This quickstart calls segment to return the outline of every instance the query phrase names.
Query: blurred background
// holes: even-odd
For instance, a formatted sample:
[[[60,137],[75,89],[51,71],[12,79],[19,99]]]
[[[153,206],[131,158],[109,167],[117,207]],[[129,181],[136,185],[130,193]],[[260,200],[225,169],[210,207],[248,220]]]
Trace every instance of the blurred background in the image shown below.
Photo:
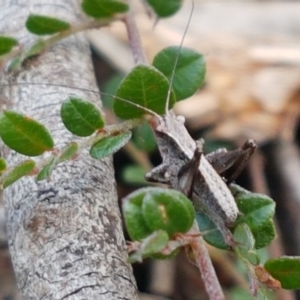
[[[191,23],[184,41],[184,46],[192,48],[203,54],[207,64],[206,84],[194,96],[177,104],[175,108],[176,113],[186,117],[188,130],[195,139],[204,137],[206,141],[206,152],[222,146],[234,148],[243,144],[246,139],[254,138],[260,147],[237,182],[251,191],[270,195],[277,202],[276,221],[278,237],[268,248],[259,251],[264,259],[286,255],[300,255],[300,157],[299,153],[300,137],[299,125],[300,103],[300,3],[296,1],[230,0],[216,1],[194,0],[195,4]],[[207,299],[198,271],[191,261],[187,259],[185,253],[181,253],[175,258],[168,261],[157,261],[147,260],[142,264],[135,264],[135,272],[142,299],[157,300],[175,299],[198,300]],[[133,67],[132,53],[127,43],[126,29],[122,23],[116,23],[100,31],[90,31],[87,35],[91,42],[96,75],[101,90],[112,94],[121,78]],[[135,189],[144,185],[143,174],[153,166],[160,164],[160,157],[149,128],[144,126],[135,130],[134,139],[124,149],[115,155],[114,160],[120,200]],[[185,1],[182,9],[174,17],[156,22],[146,15],[140,0],[136,0],[135,7],[137,25],[141,32],[142,43],[150,63],[157,52],[170,45],[179,45],[191,13],[191,1]],[[242,265],[227,253],[213,248],[209,248],[221,283],[225,290],[227,299],[253,299],[248,293],[248,279]],[[1,210],[0,227],[0,299],[18,299],[6,241],[4,215]],[[282,291],[270,295],[270,299],[300,299],[300,293]],[[115,123],[116,119],[109,109],[111,103],[104,97],[108,122]]]

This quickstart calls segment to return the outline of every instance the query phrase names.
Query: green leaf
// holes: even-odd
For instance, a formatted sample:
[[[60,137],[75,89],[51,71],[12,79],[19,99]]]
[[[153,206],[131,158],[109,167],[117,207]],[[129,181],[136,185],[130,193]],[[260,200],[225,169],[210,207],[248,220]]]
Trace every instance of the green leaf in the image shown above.
[[[127,231],[129,235],[132,240],[141,240],[149,235],[153,232],[147,225],[144,219],[141,206],[145,195],[152,188],[144,188],[136,191],[130,194],[125,198],[123,199],[122,204],[122,210]]]
[[[148,113],[143,108],[139,108],[132,104],[120,100],[125,99],[130,102],[149,109],[161,115],[165,113],[165,105],[169,88],[169,81],[162,73],[153,67],[144,65],[138,65],[124,78],[119,87],[116,94],[116,98],[120,98],[114,102],[114,111],[117,116],[123,119],[127,119],[138,118]],[[172,92],[169,108],[173,106],[175,99]]]
[[[72,159],[76,154],[78,149],[78,144],[75,142],[71,142],[63,151],[59,158],[59,162],[61,162]]]
[[[254,249],[255,240],[248,225],[244,223],[241,223],[235,228],[234,233],[234,240],[238,245],[238,247],[244,250],[248,251]]]
[[[300,289],[300,256],[282,256],[282,257],[275,259],[268,260],[264,265],[265,269],[270,273],[272,277],[280,281],[283,289]]]
[[[146,0],[148,3],[153,9],[158,16],[164,18],[164,17],[168,17],[173,15],[181,8],[183,0],[170,0],[166,1],[158,0]]]
[[[11,37],[4,36],[0,36],[0,56],[10,52],[14,46],[18,45],[18,40],[15,39]]]
[[[131,133],[132,132],[128,131],[115,136],[109,136],[102,139],[96,143],[91,147],[90,152],[91,157],[92,157],[99,160],[103,158],[113,154],[123,147],[130,139],[131,137]]]
[[[94,18],[107,18],[111,17],[115,14],[120,13],[124,13],[129,10],[129,6],[125,3],[120,1],[106,0],[83,0],[81,5],[84,12],[88,15]]]
[[[149,236],[142,241],[142,249],[143,257],[147,257],[152,255],[160,251],[165,247],[169,240],[169,237],[166,231],[162,230],[158,230],[154,232]]]
[[[234,234],[234,240],[236,243],[235,251],[242,257],[246,260],[247,260],[253,265],[258,265],[259,263],[259,257],[256,251],[254,250],[255,240],[250,229],[248,225],[244,223],[238,225],[235,229]]]
[[[159,230],[154,232],[150,235],[144,239],[142,241],[139,248],[136,252],[129,256],[129,262],[132,263],[137,262],[141,262],[143,258],[149,257],[162,250],[167,244],[169,240],[169,236],[166,232],[162,230]]]
[[[64,21],[59,19],[40,15],[32,14],[27,18],[25,25],[28,30],[29,31],[37,35],[46,35],[53,34],[66,30],[70,28],[70,24]]]
[[[145,170],[139,165],[130,165],[126,167],[125,166],[122,176],[125,182],[136,185],[148,185],[149,183],[145,180],[144,176],[145,174]]]
[[[134,130],[133,135],[133,141],[137,146],[140,149],[145,151],[150,152],[154,151],[156,148],[156,141],[153,132],[148,123],[144,123],[139,127]]]
[[[197,211],[196,214],[196,220],[200,230],[203,235],[204,240],[211,245],[217,248],[225,250],[229,250],[230,248],[225,242],[222,234],[215,224],[211,221],[207,215],[201,212]]]
[[[5,188],[12,184],[22,177],[30,174],[33,170],[35,166],[35,162],[32,160],[27,160],[23,162],[15,167],[4,179],[2,184],[3,188]]]
[[[72,97],[63,102],[61,109],[61,117],[64,124],[69,131],[78,136],[83,136],[83,137],[92,135],[95,131],[104,128],[104,121],[100,112],[92,103],[80,99]]]
[[[49,178],[57,162],[57,159],[53,157],[48,164],[44,166],[44,167],[39,173],[37,176],[37,181],[40,181]]]
[[[7,166],[7,165],[6,161],[2,158],[0,156],[0,173],[6,170]]]
[[[240,189],[236,194],[235,198],[237,202],[237,205],[242,215],[238,217],[237,224],[244,222],[249,226],[254,236],[256,241],[255,248],[258,249],[267,245],[274,239],[275,235],[275,229],[272,220],[271,220],[275,212],[275,202],[269,197],[265,195],[252,193]]]
[[[101,99],[104,106],[109,109],[112,110],[113,110],[113,104],[114,96],[113,96],[116,92],[120,84],[124,77],[124,75],[117,74],[115,75],[114,75],[107,81],[102,89],[101,95]]]
[[[276,230],[274,224],[274,223],[271,219],[267,221],[260,227],[256,227],[258,228],[251,229],[251,231],[255,239],[255,249],[260,249],[267,246],[268,245],[275,239],[276,235]]]
[[[236,184],[231,184],[230,183],[229,188],[234,197],[237,198],[237,197],[245,194],[249,194],[253,193],[248,190]],[[225,148],[227,148],[226,146]]]
[[[53,148],[54,144],[53,140],[49,132],[43,125],[39,123],[27,116],[11,111],[6,110],[1,114],[0,119],[0,135],[3,141],[7,146],[16,151],[22,154],[29,156],[36,156],[40,155],[46,151],[49,151]]]
[[[166,48],[159,52],[155,57],[153,61],[153,66],[159,70],[170,80],[171,80],[172,75],[178,53],[180,50],[179,58],[175,70],[172,87],[176,95],[177,101],[184,99],[194,94],[202,85],[204,81],[205,77],[206,67],[204,59],[202,55],[189,48],[182,48],[175,46]]]
[[[161,229],[166,231],[171,236],[178,232],[183,233],[187,232],[191,227],[193,223],[195,216],[195,211],[193,206],[190,200],[180,192],[174,190],[170,190],[159,188],[152,188],[151,192],[149,191],[144,197],[142,205],[142,210],[144,218],[149,228],[153,230],[157,230]]]
[[[253,193],[241,193],[235,196],[239,210],[243,213],[238,219],[238,223],[243,222],[247,223],[251,229],[254,228],[259,227],[271,218],[272,218],[275,212],[275,202],[269,197],[265,195]]]

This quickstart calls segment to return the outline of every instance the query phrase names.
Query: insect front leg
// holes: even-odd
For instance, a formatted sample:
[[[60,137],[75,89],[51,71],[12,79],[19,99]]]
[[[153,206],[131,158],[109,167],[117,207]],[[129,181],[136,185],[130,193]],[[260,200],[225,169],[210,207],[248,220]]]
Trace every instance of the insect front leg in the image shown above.
[[[194,152],[194,154],[191,160],[182,166],[178,173],[178,190],[179,190],[189,198],[191,198],[193,193],[195,182],[198,177],[197,174],[199,171],[200,160],[203,153],[203,141],[201,140],[196,142],[196,148]]]

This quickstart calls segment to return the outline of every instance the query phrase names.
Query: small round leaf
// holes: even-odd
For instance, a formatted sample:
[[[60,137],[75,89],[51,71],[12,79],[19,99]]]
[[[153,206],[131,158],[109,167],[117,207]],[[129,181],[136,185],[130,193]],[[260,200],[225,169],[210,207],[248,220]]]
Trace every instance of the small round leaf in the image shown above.
[[[32,160],[27,160],[23,162],[15,167],[4,179],[2,183],[3,188],[5,188],[12,184],[22,177],[30,174],[33,170],[35,166],[35,162]]]
[[[276,235],[275,228],[273,223],[272,218],[275,212],[275,202],[269,197],[265,195],[253,193],[249,193],[248,191],[240,189],[236,189],[236,194],[235,198],[237,202],[237,206],[242,214],[238,217],[237,224],[243,222],[247,224],[250,228],[253,235],[255,239],[255,249],[259,249],[264,247],[268,245],[274,239]]]
[[[10,52],[14,46],[18,45],[18,41],[12,37],[0,36],[0,55],[3,55]]]
[[[122,176],[125,182],[126,182],[133,185],[148,185],[149,183],[144,179],[145,172],[144,167],[143,169],[140,165],[134,164],[136,165],[130,165],[125,167],[122,173]]]
[[[123,199],[122,206],[122,210],[124,218],[127,231],[129,235],[132,240],[140,240],[148,236],[153,232],[147,225],[144,219],[141,206],[145,195],[148,192],[149,188],[143,188],[145,189],[140,189],[132,193]]]
[[[88,15],[94,18],[105,18],[112,17],[114,14],[119,13],[124,13],[129,10],[129,6],[125,3],[120,1],[108,0],[83,0],[81,5],[84,12]]]
[[[167,96],[169,88],[169,81],[162,73],[153,67],[144,65],[138,65],[124,78],[119,87],[116,94],[116,99],[114,103],[114,111],[117,116],[123,119],[127,119],[138,118],[148,113],[142,108],[147,108],[161,115],[165,113],[166,108],[165,108]],[[175,98],[172,92],[169,107],[170,109],[175,102]],[[140,108],[133,104],[138,104],[141,108]],[[124,98],[127,102],[122,101]]]
[[[166,231],[171,236],[178,232],[183,233],[187,232],[191,227],[193,223],[195,216],[195,211],[193,206],[190,200],[180,192],[173,190],[169,190],[156,188],[152,191],[147,193],[143,199],[142,208],[143,215],[146,222],[149,228],[153,230],[157,230],[161,229]]]
[[[59,19],[40,15],[32,14],[27,18],[25,25],[28,30],[29,31],[37,35],[46,35],[53,34],[66,30],[70,28],[70,24],[64,21]]]
[[[167,244],[169,240],[169,237],[167,232],[163,230],[158,230],[154,232],[149,236],[147,237],[142,241],[142,251],[143,257],[148,257],[162,250]]]
[[[247,251],[252,250],[254,249],[254,245],[255,241],[253,236],[248,225],[244,223],[241,223],[235,228],[234,233],[234,240],[238,245],[238,247],[242,249]]]
[[[138,148],[147,152],[151,152],[155,150],[156,148],[156,143],[154,135],[152,130],[148,123],[145,123],[140,126],[141,127],[135,128],[135,130],[133,132],[133,141],[137,146]]]
[[[37,181],[40,181],[49,178],[57,162],[57,159],[53,157],[48,164],[44,166],[42,170],[38,173],[37,177]]]
[[[148,3],[153,9],[158,16],[164,18],[164,17],[168,17],[173,15],[181,8],[183,0],[170,0],[166,1],[158,0],[147,0]]]
[[[161,230],[159,230],[154,232],[141,241],[139,247],[134,253],[130,254],[129,259],[128,259],[130,263],[138,262],[142,262],[143,259],[153,255],[154,254],[162,250],[167,244],[169,239],[168,235],[165,231]]]
[[[265,247],[271,243],[275,238],[276,236],[276,232],[274,223],[272,219],[271,219],[267,221],[261,226],[256,228],[251,229],[251,231],[255,239],[255,249],[260,249]]]
[[[242,214],[238,219],[238,223],[242,222],[247,223],[252,230],[263,225],[267,221],[272,218],[275,212],[275,202],[269,197],[265,195],[253,193],[238,193],[235,198],[239,209]]]
[[[283,256],[283,257],[275,259],[268,260],[264,265],[265,268],[273,277],[281,282],[282,288],[287,289],[300,289],[300,256]]]
[[[172,73],[175,66],[175,70],[172,87],[176,96],[177,101],[181,100],[193,95],[202,85],[204,81],[205,77],[206,67],[204,59],[202,55],[189,48],[181,48],[176,46],[166,48],[159,52],[155,57],[153,61],[153,66],[159,70],[171,81]],[[177,65],[175,65],[179,50],[180,52],[178,59]]]
[[[78,149],[78,144],[75,142],[71,142],[63,151],[59,158],[59,162],[61,162],[72,159],[75,155]]]
[[[52,149],[54,145],[53,140],[49,132],[43,125],[28,117],[18,113],[11,111],[5,110],[0,117],[0,135],[3,141],[7,146],[16,151],[22,154],[29,156],[37,156],[43,153]]]
[[[234,231],[234,240],[236,244],[235,249],[236,252],[242,257],[246,260],[247,260],[253,265],[258,265],[259,263],[259,257],[256,251],[254,250],[255,240],[250,229],[248,225],[244,223],[242,223],[237,226]]]
[[[69,131],[78,136],[82,136],[83,137],[92,135],[95,131],[104,127],[104,121],[100,112],[92,103],[76,98],[69,98],[62,104],[61,111],[61,117],[64,124]]]
[[[215,224],[211,221],[207,215],[201,212],[197,211],[196,216],[196,220],[200,230],[204,235],[203,236],[204,240],[211,245],[217,248],[225,250],[229,250],[230,248],[226,243],[222,234]]]
[[[93,145],[90,150],[90,155],[94,158],[99,160],[103,158],[113,154],[119,150],[130,140],[131,136],[131,132],[129,131],[130,132],[125,132],[121,134],[114,136],[109,136],[102,139]]]

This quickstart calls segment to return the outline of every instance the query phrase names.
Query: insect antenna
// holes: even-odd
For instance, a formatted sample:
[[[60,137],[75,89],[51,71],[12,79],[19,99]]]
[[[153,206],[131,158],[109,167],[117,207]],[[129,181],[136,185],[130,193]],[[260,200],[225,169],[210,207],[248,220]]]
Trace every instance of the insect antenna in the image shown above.
[[[82,91],[84,92],[88,92],[100,95],[107,96],[112,98],[123,102],[136,107],[154,116],[159,118],[160,117],[156,112],[152,111],[152,110],[126,99],[116,96],[103,92],[101,92],[97,90],[92,90],[87,88],[83,88],[75,86],[66,85],[62,84],[48,83],[35,83],[33,82],[29,83],[22,83],[4,84],[0,87],[18,86],[31,84],[29,85],[36,85],[38,86],[43,85],[55,87],[69,88],[69,89]]]
[[[192,7],[188,20],[183,36],[180,43],[178,52],[177,53],[173,69],[172,70],[170,81],[170,85],[168,90],[165,109],[165,114],[168,115],[169,113],[169,108],[170,100],[172,89],[174,79],[176,68],[178,64],[179,58],[187,32],[189,28],[193,13],[194,9],[194,0],[191,0],[192,6]]]

